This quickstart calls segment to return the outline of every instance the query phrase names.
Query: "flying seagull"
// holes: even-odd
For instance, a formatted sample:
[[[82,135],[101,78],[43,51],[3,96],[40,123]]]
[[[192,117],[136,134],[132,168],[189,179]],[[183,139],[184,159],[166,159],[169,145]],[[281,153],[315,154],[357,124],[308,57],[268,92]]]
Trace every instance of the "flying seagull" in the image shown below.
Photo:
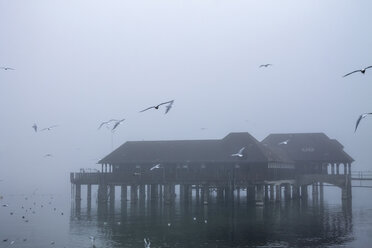
[[[278,143],[278,145],[287,145],[289,141],[289,139],[286,140]]]
[[[53,125],[51,126],[50,126],[46,128],[41,129],[40,131],[50,131],[56,127],[58,127],[58,125]]]
[[[110,119],[109,121],[103,122],[102,122],[98,128],[99,130],[102,126],[106,125],[110,125],[112,122],[116,122],[120,120],[114,119]]]
[[[172,105],[174,100],[172,100],[170,101],[164,102],[154,106],[152,106],[140,111],[141,112],[143,112],[153,108],[155,109],[159,109],[160,106],[165,104],[169,104],[167,107],[166,113],[170,110],[171,106]]]
[[[126,119],[123,119],[121,120],[116,121],[116,122],[113,127],[112,130],[113,131]]]
[[[159,169],[161,164],[157,164],[151,168],[150,167],[150,171],[155,169]]]
[[[0,69],[7,70],[16,70],[14,68],[8,67],[0,67]]]
[[[272,66],[272,64],[263,64],[258,67],[260,68],[265,67]]]
[[[174,102],[174,100],[173,100],[171,101],[170,101],[169,105],[166,106],[166,109],[165,114],[167,114],[170,110],[171,109]]]
[[[148,238],[147,241],[145,237],[144,240],[145,248],[150,248],[151,243]]]
[[[35,122],[34,125],[32,127],[35,131],[36,133],[38,128]]]
[[[237,157],[235,156],[239,157],[243,157],[242,151],[243,152],[245,148],[246,147],[244,147],[240,149],[238,153],[233,154],[230,156]]]
[[[47,154],[45,154],[44,157],[53,157],[53,155],[49,153]]]
[[[357,120],[355,128],[355,132],[354,130],[355,133],[361,120],[367,116],[372,114],[372,113],[363,113],[365,114],[361,114]]]
[[[358,72],[362,72],[360,73],[365,74],[366,70],[370,68],[372,68],[372,66],[369,66],[363,69],[357,70],[356,70],[352,72],[346,74],[342,77],[345,77],[352,74]]]

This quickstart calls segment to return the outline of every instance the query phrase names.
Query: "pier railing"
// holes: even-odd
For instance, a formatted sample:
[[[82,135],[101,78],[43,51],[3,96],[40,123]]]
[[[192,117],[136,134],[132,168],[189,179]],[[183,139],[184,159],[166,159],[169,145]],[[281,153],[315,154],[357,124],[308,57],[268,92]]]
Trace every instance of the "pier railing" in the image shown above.
[[[220,183],[233,181],[237,184],[244,183],[248,181],[252,182],[255,181],[263,181],[269,179],[260,174],[240,174],[236,171],[231,171],[231,173],[218,174],[208,173],[184,173],[169,174],[160,170],[153,173],[136,173],[132,174],[124,173],[90,173],[84,172],[74,173],[70,173],[70,181],[74,184],[99,184],[103,183],[112,184],[152,184],[175,183],[175,184],[182,183],[186,184],[201,183]],[[288,179],[290,178],[268,178],[272,180]]]
[[[372,171],[353,171],[351,174],[351,179],[354,180],[372,180]]]

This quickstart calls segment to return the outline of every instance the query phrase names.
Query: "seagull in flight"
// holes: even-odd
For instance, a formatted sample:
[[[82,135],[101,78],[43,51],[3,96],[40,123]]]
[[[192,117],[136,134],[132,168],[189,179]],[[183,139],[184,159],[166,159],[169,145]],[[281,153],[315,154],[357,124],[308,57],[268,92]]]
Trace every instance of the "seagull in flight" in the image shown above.
[[[36,133],[38,129],[38,128],[35,122],[34,125],[31,127],[33,128]]]
[[[265,67],[266,68],[270,66],[272,66],[272,64],[263,64],[258,67],[260,68]]]
[[[169,105],[166,106],[166,109],[165,114],[167,114],[170,110],[171,109],[174,102],[174,100],[173,100],[171,101],[170,101]]]
[[[114,125],[112,129],[113,132],[125,119],[120,119],[122,120],[117,120]]]
[[[8,67],[0,67],[0,69],[7,70],[16,70],[14,68]]]
[[[53,157],[53,155],[49,153],[47,154],[45,154],[44,157]]]
[[[157,164],[151,168],[150,167],[150,171],[154,170],[155,169],[159,169],[161,164]]]
[[[148,238],[147,241],[145,237],[144,240],[145,248],[150,248],[151,243]]]
[[[166,104],[170,104],[167,106],[166,113],[170,110],[170,109],[174,101],[175,100],[171,100],[171,101],[164,102],[157,105],[152,106],[140,111],[141,112],[143,112],[153,108],[155,109],[159,109],[160,106]]]
[[[50,126],[46,128],[41,129],[40,131],[50,131],[56,127],[58,127],[58,125],[53,125],[51,126]]]
[[[115,119],[111,119],[108,121],[102,122],[98,128],[99,130],[102,126],[106,125],[110,125],[112,122],[116,122],[120,120]]]
[[[365,74],[366,70],[370,68],[372,68],[372,66],[369,66],[363,69],[357,70],[356,70],[352,72],[346,74],[342,77],[345,77],[357,72],[362,72],[360,73]]]
[[[355,131],[356,133],[356,131],[361,120],[367,116],[372,114],[372,113],[363,113],[365,114],[361,114],[358,118],[356,124],[354,133]]]
[[[238,153],[233,154],[230,156],[237,157],[243,157],[243,154],[242,154],[245,148],[246,147],[244,147],[240,149]]]
[[[278,145],[287,145],[289,141],[289,139],[286,140],[278,143]]]

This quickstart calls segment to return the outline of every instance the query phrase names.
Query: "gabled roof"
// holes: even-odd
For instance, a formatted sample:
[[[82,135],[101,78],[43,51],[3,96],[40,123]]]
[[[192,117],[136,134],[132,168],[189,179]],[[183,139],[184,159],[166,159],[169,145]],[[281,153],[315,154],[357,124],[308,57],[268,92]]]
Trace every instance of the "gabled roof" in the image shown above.
[[[255,162],[267,162],[272,161],[283,162],[281,157],[268,148],[264,146],[248,133],[231,133],[221,140],[189,140],[155,141],[128,141],[98,162],[100,164],[115,164],[117,165],[129,163],[143,163],[166,162],[180,163],[191,162],[232,162],[236,161]],[[230,156],[237,152],[243,147],[245,147],[242,158]]]
[[[271,134],[266,137],[261,143],[273,149],[277,149],[281,150],[287,154],[287,156],[295,161],[309,161],[332,162],[346,162],[350,163],[355,160],[343,150],[344,146],[335,139],[331,139],[323,133],[288,133],[286,134]],[[286,145],[280,142],[284,142],[288,141]]]

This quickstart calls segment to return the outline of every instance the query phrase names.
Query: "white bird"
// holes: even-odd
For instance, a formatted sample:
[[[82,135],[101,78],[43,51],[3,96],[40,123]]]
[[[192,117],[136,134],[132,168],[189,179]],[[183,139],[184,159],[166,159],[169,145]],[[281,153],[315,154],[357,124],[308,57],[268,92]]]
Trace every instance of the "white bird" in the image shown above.
[[[14,241],[12,241],[11,240],[10,245],[12,245],[16,242]]]
[[[365,114],[361,114],[358,118],[356,124],[354,133],[355,131],[356,133],[356,131],[361,120],[367,116],[372,114],[372,113],[363,113]]]
[[[40,131],[50,131],[56,127],[58,127],[58,125],[53,125],[51,126],[50,126],[46,128],[41,129]]]
[[[93,247],[95,244],[95,237],[94,236],[90,236],[89,239],[91,240]]]
[[[204,223],[207,224],[207,220],[204,220]]]
[[[352,72],[346,74],[342,77],[345,77],[352,74],[358,72],[362,72],[360,73],[365,74],[366,70],[370,68],[372,68],[372,66],[369,66],[363,69],[357,70],[356,70]]]
[[[196,221],[196,217],[193,217],[193,220]]]
[[[166,106],[170,108],[166,110],[169,110],[165,112],[167,113],[170,109],[171,105],[172,105],[174,100],[169,101],[165,102],[164,102],[157,105],[152,106],[140,111],[141,112],[143,112],[153,108],[155,109],[159,109],[160,106],[165,104],[169,104],[170,105]]]
[[[170,227],[171,225],[171,223],[166,224]]]
[[[166,109],[165,114],[167,114],[170,110],[171,109],[174,102],[174,100],[173,100],[171,101],[170,101],[169,105],[166,106]]]
[[[99,130],[102,126],[106,125],[110,125],[112,122],[116,122],[120,120],[114,119],[110,119],[109,121],[103,122],[102,122],[98,128]]]
[[[286,140],[279,143],[277,144],[280,145],[287,145],[289,141],[289,139]]]
[[[36,133],[38,129],[38,128],[35,122],[34,125],[31,127],[33,128]]]
[[[151,168],[150,167],[150,171],[154,170],[155,169],[159,169],[161,164],[157,164]]]
[[[272,66],[272,64],[263,64],[258,67],[260,68],[265,67]]]
[[[16,70],[14,68],[8,67],[0,67],[0,69],[7,70]]]
[[[243,154],[242,154],[245,148],[246,147],[244,147],[240,149],[238,153],[233,154],[230,156],[237,157],[243,157]]]
[[[150,248],[151,242],[148,239],[146,240],[146,238],[144,238],[144,244],[145,244],[145,248]],[[148,240],[148,241],[147,240]]]
[[[113,127],[112,130],[113,131],[126,119],[123,119],[121,120],[116,121],[116,122]]]

